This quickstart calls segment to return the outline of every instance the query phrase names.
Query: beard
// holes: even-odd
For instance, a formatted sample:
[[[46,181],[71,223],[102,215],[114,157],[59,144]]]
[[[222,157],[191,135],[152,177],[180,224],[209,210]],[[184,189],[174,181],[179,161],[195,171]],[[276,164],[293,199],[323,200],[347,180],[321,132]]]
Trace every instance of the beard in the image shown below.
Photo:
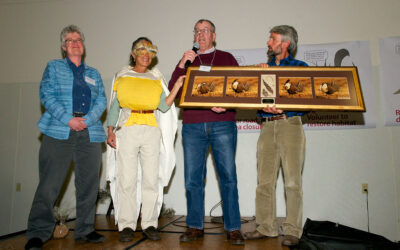
[[[278,55],[282,53],[282,52],[281,48],[277,48],[274,50],[271,48],[269,48],[267,52],[267,56],[269,57],[273,57]]]

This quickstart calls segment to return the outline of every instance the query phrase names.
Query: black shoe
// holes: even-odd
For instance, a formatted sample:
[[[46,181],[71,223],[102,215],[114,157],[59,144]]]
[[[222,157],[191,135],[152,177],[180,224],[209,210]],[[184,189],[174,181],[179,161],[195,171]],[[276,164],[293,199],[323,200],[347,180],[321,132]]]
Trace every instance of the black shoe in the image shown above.
[[[122,242],[128,242],[133,240],[134,236],[134,232],[131,228],[127,227],[128,228],[124,228],[120,233],[119,231],[119,241]]]
[[[96,243],[100,243],[105,241],[105,237],[103,235],[99,234],[95,231],[92,231],[92,232],[86,235],[75,239],[76,242],[85,242]]]
[[[161,238],[156,228],[152,226],[149,227],[143,230],[143,234],[149,239],[154,241],[158,240],[162,239]]]
[[[43,241],[39,238],[36,237],[34,238],[29,239],[25,246],[25,250],[41,250],[43,245]]]

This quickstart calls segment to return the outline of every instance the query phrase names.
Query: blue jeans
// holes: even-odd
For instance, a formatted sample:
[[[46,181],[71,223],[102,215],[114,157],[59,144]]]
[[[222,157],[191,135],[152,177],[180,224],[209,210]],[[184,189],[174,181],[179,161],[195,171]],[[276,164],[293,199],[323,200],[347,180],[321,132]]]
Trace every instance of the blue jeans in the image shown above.
[[[205,123],[183,124],[182,134],[184,151],[184,166],[185,184],[187,200],[187,217],[186,222],[188,226],[192,228],[203,229],[204,225],[204,192],[206,173],[206,164],[208,148],[211,147],[215,162],[220,186],[224,219],[224,226],[226,231],[240,230],[241,226],[239,206],[238,201],[237,180],[235,160],[235,155],[237,139],[237,128],[235,122],[207,122]]]

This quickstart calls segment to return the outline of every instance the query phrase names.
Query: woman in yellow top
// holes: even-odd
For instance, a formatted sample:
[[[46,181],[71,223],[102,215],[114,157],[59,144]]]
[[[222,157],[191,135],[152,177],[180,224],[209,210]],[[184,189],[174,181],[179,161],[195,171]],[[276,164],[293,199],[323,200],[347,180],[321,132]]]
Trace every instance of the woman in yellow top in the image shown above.
[[[141,197],[141,226],[145,235],[151,240],[160,240],[157,229],[159,208],[160,185],[159,172],[159,163],[161,132],[154,113],[157,109],[165,113],[171,106],[183,82],[183,77],[179,78],[175,86],[168,95],[162,75],[159,71],[149,70],[148,68],[157,52],[157,48],[147,37],[141,37],[133,42],[130,60],[130,66],[125,68],[118,73],[113,85],[113,97],[108,116],[108,135],[107,142],[115,151],[116,162],[115,173],[115,195],[112,194],[114,204],[116,221],[120,232],[120,241],[124,242],[131,241],[137,224],[138,212],[140,208],[140,201],[137,197]],[[140,159],[140,169],[138,169],[138,159]],[[137,186],[137,182],[142,184]]]

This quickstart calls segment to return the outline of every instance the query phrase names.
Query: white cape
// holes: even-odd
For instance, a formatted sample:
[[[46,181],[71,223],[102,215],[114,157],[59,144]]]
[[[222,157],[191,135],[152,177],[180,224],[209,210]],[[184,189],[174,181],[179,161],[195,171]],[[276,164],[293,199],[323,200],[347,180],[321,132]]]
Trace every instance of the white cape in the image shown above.
[[[170,109],[164,113],[158,110],[155,111],[155,116],[159,127],[161,131],[160,154],[159,164],[160,163],[158,176],[159,182],[159,194],[157,204],[158,213],[159,215],[163,202],[163,187],[168,185],[170,178],[176,162],[176,158],[174,148],[174,142],[177,129],[177,115],[175,105],[173,103]],[[107,144],[107,171],[106,180],[110,182],[110,191],[113,203],[114,209],[115,224],[118,224],[118,207],[117,176],[118,167],[116,163],[116,150]],[[138,218],[140,211],[140,205],[142,200],[141,193],[141,183],[142,177],[140,161],[138,166],[137,193],[137,211],[131,211],[136,213],[136,218]],[[115,94],[113,90],[115,81],[118,77],[125,76],[129,76],[132,71],[130,66],[126,66],[119,72],[115,75],[112,83],[110,105],[111,104]],[[153,68],[150,72],[157,78],[160,78],[164,92],[168,97],[169,93],[165,79],[161,72],[157,68]]]

